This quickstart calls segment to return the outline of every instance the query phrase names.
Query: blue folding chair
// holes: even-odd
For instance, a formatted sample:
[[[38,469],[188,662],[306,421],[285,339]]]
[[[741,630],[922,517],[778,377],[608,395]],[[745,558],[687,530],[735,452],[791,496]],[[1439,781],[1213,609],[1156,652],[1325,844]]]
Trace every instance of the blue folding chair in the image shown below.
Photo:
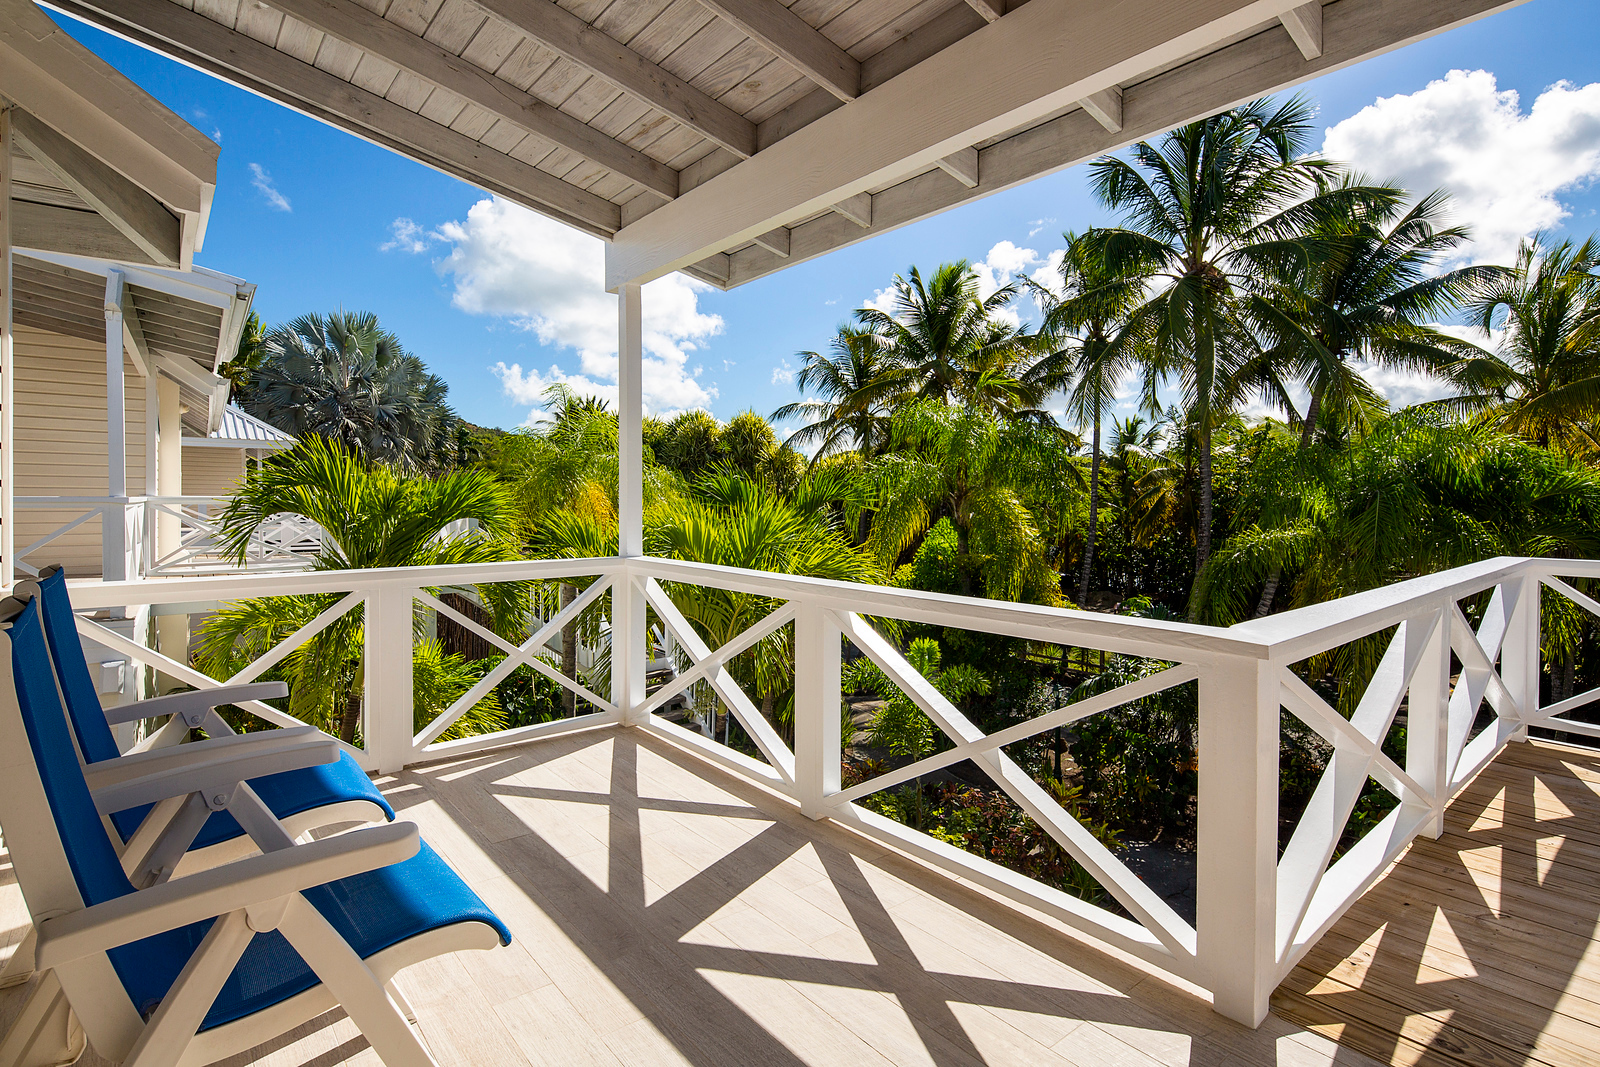
[[[339,750],[331,737],[298,744],[252,744],[253,735],[219,738],[133,757],[93,793],[73,744],[43,633],[37,599],[0,601],[0,817],[16,876],[35,923],[39,980],[0,1048],[0,1063],[24,1066],[69,1062],[87,1045],[109,1060],[139,1067],[197,1067],[257,1046],[341,1005],[388,1067],[428,1067],[433,1061],[406,1020],[412,1013],[391,982],[399,968],[445,953],[510,943],[510,931],[419,837],[414,824],[396,822],[298,845],[245,783],[261,774],[334,763]],[[129,881],[101,815],[169,798],[228,801],[263,853],[139,890]]]

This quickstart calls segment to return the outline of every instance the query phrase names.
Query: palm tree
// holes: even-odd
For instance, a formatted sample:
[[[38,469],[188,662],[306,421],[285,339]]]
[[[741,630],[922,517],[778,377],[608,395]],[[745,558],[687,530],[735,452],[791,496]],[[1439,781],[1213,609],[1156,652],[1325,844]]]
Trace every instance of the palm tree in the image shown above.
[[[1106,156],[1091,164],[1091,183],[1101,204],[1125,213],[1127,226],[1091,232],[1097,251],[1115,273],[1148,271],[1166,281],[1162,289],[1133,314],[1148,337],[1146,399],[1154,399],[1156,381],[1173,374],[1180,379],[1198,436],[1198,520],[1194,568],[1197,575],[1210,555],[1213,517],[1211,435],[1227,380],[1250,358],[1256,339],[1239,312],[1238,294],[1269,269],[1307,255],[1302,233],[1306,223],[1327,210],[1327,200],[1382,201],[1383,193],[1354,186],[1318,192],[1314,181],[1333,172],[1330,163],[1304,155],[1315,128],[1313,108],[1296,96],[1278,107],[1265,99],[1171,131],[1154,144],[1142,141],[1132,149],[1132,161]]]
[[[382,330],[372,312],[343,312],[305,315],[270,331],[262,344],[266,356],[254,373],[244,407],[251,414],[299,438],[314,433],[360,450],[366,456],[413,472],[439,467],[446,458],[457,418],[447,402],[448,385],[403,348],[393,333]]]
[[[1041,335],[1052,345],[1064,342],[1055,352],[1041,358],[1029,372],[1029,377],[1052,389],[1065,388],[1067,417],[1091,429],[1089,508],[1077,600],[1080,605],[1087,601],[1094,558],[1100,497],[1102,423],[1110,414],[1119,382],[1136,363],[1136,352],[1131,340],[1129,315],[1139,303],[1147,277],[1139,274],[1112,274],[1089,242],[1069,231],[1060,267],[1061,287],[1058,293],[1035,285],[1044,313]]]
[[[890,450],[873,464],[878,489],[869,547],[886,571],[942,517],[949,517],[957,535],[958,586],[962,595],[972,595],[974,571],[981,575],[987,597],[1055,603],[1059,596],[1059,577],[1048,566],[1038,528],[1023,496],[1031,479],[1047,476],[1039,457],[1056,455],[1050,444],[1061,436],[1055,430],[1024,421],[1003,421],[979,409],[925,401],[908,405],[897,412],[891,429]]]
[[[1351,426],[1364,427],[1368,413],[1383,408],[1382,398],[1351,364],[1351,360],[1437,375],[1477,352],[1474,347],[1429,326],[1457,309],[1467,294],[1495,280],[1502,272],[1490,267],[1467,267],[1439,275],[1432,272],[1439,259],[1468,238],[1465,227],[1440,227],[1448,206],[1448,195],[1435,191],[1405,208],[1402,189],[1392,188],[1375,203],[1330,199],[1328,212],[1310,226],[1313,255],[1269,269],[1266,291],[1249,297],[1249,312],[1270,342],[1258,364],[1241,375],[1241,385],[1255,376],[1292,413],[1280,376],[1307,384],[1311,392],[1300,426],[1300,452],[1310,448],[1325,406],[1333,405]],[[1279,567],[1266,578],[1256,616],[1268,613],[1282,575]],[[1362,183],[1346,176],[1342,188],[1357,188]]]
[[[317,570],[336,570],[498,561],[518,558],[516,511],[508,495],[488,471],[459,471],[432,478],[401,475],[388,467],[368,463],[348,446],[313,435],[254,469],[218,520],[222,553],[242,563],[252,533],[273,515],[300,514],[323,528],[323,547],[313,562]],[[362,710],[361,617],[359,609],[345,614],[302,646],[287,660],[293,714],[337,726],[342,739],[353,743]],[[341,593],[317,596],[263,597],[228,605],[206,623],[201,659],[210,670],[224,674],[260,655],[340,599]],[[477,592],[491,614],[495,630],[505,636],[516,636],[526,624],[527,588],[522,582],[480,586]],[[445,529],[466,519],[477,523],[477,531],[446,537]]]
[[[849,442],[865,460],[883,447],[887,437],[889,410],[895,395],[904,388],[905,375],[891,362],[883,334],[872,328],[845,325],[839,328],[826,355],[812,351],[797,353],[804,362],[794,381],[801,393],[814,389],[822,398],[797,401],[778,408],[770,417],[773,422],[799,418],[806,423],[787,438],[785,448],[814,447],[813,461],[843,450]]]
[[[1492,416],[1499,425],[1545,446],[1591,456],[1600,449],[1592,422],[1600,410],[1600,240],[1593,236],[1578,245],[1569,240],[1550,245],[1538,236],[1521,244],[1515,267],[1488,280],[1470,300],[1472,323],[1484,331],[1504,327],[1497,359],[1464,362],[1458,376],[1487,398],[1505,398],[1491,405]]]
[[[947,401],[954,399],[989,409],[1021,410],[1031,407],[1037,396],[1019,383],[1036,342],[1024,331],[998,317],[1019,291],[1015,284],[1002,287],[988,297],[980,300],[977,274],[965,260],[940,266],[926,282],[918,269],[913,266],[908,277],[895,276],[893,313],[866,307],[856,313],[860,323],[883,338],[907,385],[908,392],[917,398]]]
[[[219,369],[218,374],[230,382],[229,401],[237,403],[249,394],[253,381],[253,377],[266,358],[265,344],[266,332],[256,312],[252,310],[247,317],[235,355]]]

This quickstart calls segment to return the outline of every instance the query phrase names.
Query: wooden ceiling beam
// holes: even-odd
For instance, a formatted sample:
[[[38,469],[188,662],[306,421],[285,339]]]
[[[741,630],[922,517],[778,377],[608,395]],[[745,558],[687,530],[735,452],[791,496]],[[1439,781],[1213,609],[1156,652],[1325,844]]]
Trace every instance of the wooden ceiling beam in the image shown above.
[[[350,0],[271,0],[272,5],[314,28],[448,90],[525,131],[548,140],[641,185],[668,200],[678,195],[677,172],[457,55]]]
[[[287,54],[167,0],[51,0],[54,7],[275,100],[312,117],[345,130],[599,236],[610,236],[621,224],[617,205]]]
[[[546,47],[701,134],[743,159],[756,152],[756,133],[754,123],[562,7],[547,0],[476,0],[477,4]]]
[[[180,267],[182,256],[182,222],[141,187],[32,114],[18,107],[12,110],[13,134],[20,146],[145,254],[148,263],[169,267]]]
[[[10,206],[12,210],[11,240],[14,247],[153,265],[145,252],[97,212],[24,201],[12,200]]]
[[[704,6],[745,33],[762,46],[792,65],[809,79],[844,101],[854,100],[860,93],[861,64],[828,38],[776,0],[699,0]]]
[[[1005,14],[1005,0],[965,0],[969,7],[987,22],[995,22]]]
[[[1085,110],[1075,109],[994,143],[980,151],[983,185],[970,189],[950,181],[934,169],[874,193],[869,229],[832,212],[791,228],[790,256],[781,258],[754,244],[729,255],[730,270],[723,288],[732,288],[858,242],[925,219],[940,212],[1094,158],[1117,147],[1299,83],[1389,49],[1517,5],[1522,0],[1432,0],[1397,10],[1389,0],[1343,0],[1327,6],[1326,54],[1308,63],[1294,41],[1276,25],[1160,74],[1125,86],[1125,128],[1112,133]]]
[[[1324,50],[1323,35],[1323,12],[1320,0],[1311,1],[1282,14],[1280,20],[1305,59],[1314,60],[1321,56]]]
[[[1122,131],[1124,121],[1124,106],[1123,93],[1120,87],[1114,86],[1089,96],[1080,101],[1081,106],[1108,132],[1115,133]]]

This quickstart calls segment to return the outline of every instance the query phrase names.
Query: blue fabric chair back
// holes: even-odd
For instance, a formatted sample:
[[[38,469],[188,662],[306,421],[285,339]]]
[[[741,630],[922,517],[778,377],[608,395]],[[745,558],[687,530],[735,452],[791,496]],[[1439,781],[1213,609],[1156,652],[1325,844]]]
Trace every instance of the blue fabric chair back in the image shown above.
[[[68,715],[85,763],[96,763],[116,758],[121,754],[104,714],[77,632],[64,569],[58,567],[37,582],[41,592],[37,599],[49,647],[49,654],[66,701]]]
[[[11,624],[11,668],[18,700],[32,752],[68,863],[86,906],[121,897],[133,891],[92,800],[70,736],[42,630],[38,600],[31,600]]]

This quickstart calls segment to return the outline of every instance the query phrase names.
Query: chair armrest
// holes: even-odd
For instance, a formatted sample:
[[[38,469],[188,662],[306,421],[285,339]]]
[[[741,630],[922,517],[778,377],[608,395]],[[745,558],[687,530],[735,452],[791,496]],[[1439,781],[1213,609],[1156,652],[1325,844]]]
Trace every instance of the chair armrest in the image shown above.
[[[417,854],[421,843],[414,823],[396,823],[359,830],[230,863],[39,922],[35,965],[40,971],[192,923],[261,904],[335,880],[404,861]]]
[[[230,798],[237,784],[254,778],[335,762],[339,757],[338,741],[325,734],[307,739],[293,738],[287,742],[244,744],[234,743],[256,735],[241,735],[123,757],[108,763],[107,771],[91,783],[91,792],[99,812],[108,813],[191,793],[200,793],[210,801],[219,794]],[[205,749],[197,755],[190,750],[204,745]],[[124,766],[129,760],[138,760],[133,767]]]
[[[285,682],[273,681],[184,692],[149,698],[105,710],[107,721],[113,725],[165,715],[178,715],[192,729],[206,726],[209,715],[218,706],[246,701],[279,698],[288,696],[288,688]]]
[[[318,744],[330,736],[313,727],[307,726],[239,734],[187,743],[183,745],[131,752],[120,757],[86,765],[82,768],[91,792],[167,768],[191,763],[200,764],[222,752],[267,752]]]

